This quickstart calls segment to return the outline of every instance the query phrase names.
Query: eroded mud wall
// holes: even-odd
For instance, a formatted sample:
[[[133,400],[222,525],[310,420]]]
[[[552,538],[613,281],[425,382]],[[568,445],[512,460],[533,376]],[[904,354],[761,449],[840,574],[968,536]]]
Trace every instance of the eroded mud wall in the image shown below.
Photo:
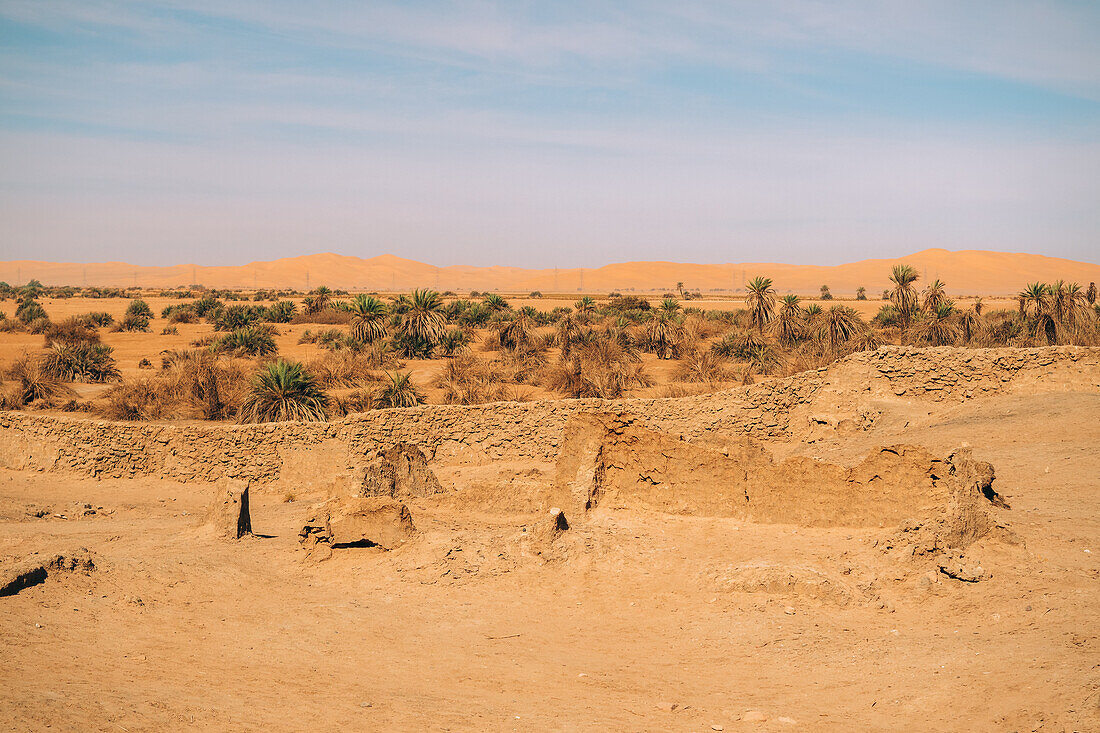
[[[1061,347],[1038,349],[965,350],[948,348],[923,350],[886,347],[876,352],[856,354],[828,368],[711,395],[673,399],[577,400],[461,406],[430,405],[412,409],[375,411],[328,423],[286,423],[246,426],[211,424],[177,425],[108,422],[15,412],[0,412],[0,467],[63,472],[108,478],[150,475],[181,481],[213,481],[228,477],[270,483],[284,479],[319,485],[355,479],[374,453],[404,442],[418,446],[436,463],[488,463],[501,460],[555,461],[568,420],[576,414],[595,411],[633,416],[653,430],[693,440],[729,437],[782,438],[803,430],[814,413],[825,410],[858,416],[862,404],[877,399],[959,400],[1006,391],[1100,390],[1100,349]]]

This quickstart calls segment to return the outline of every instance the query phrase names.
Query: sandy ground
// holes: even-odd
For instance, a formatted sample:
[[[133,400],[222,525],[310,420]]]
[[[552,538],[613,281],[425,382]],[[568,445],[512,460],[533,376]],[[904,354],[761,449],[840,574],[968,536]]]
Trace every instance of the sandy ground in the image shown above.
[[[950,407],[891,400],[873,430],[823,440],[770,444],[776,456],[803,454],[852,464],[875,446],[902,442],[923,445],[942,455],[965,443],[997,469],[996,488],[1012,506],[1003,514],[1023,543],[980,548],[990,579],[966,584],[892,557],[873,545],[894,527],[820,529],[602,507],[572,528],[553,551],[534,552],[523,530],[537,519],[464,484],[469,474],[441,472],[448,495],[409,503],[420,533],[398,550],[351,549],[320,563],[306,559],[296,536],[315,496],[254,495],[251,514],[258,537],[231,544],[195,528],[213,494],[211,487],[147,480],[99,482],[47,474],[0,471],[0,557],[90,550],[98,563],[95,572],[51,575],[45,582],[0,600],[0,726],[8,730],[305,730],[709,730],[1100,731],[1100,394],[1002,396]],[[732,592],[717,581],[726,569],[748,563],[815,569],[836,579],[854,578],[848,603],[793,587],[773,593]],[[27,516],[33,508],[50,510],[45,518]],[[84,503],[97,513],[79,518]]]

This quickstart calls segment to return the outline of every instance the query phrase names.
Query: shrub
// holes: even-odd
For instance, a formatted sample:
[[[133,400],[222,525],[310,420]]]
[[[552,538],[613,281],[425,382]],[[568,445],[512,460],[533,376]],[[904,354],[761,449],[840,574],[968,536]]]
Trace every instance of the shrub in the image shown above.
[[[51,324],[45,333],[46,345],[49,346],[51,342],[66,344],[87,343],[94,344],[100,341],[99,334],[80,317],[70,317],[59,323]]]
[[[114,349],[105,345],[79,342],[75,343],[54,342],[41,358],[42,368],[46,373],[64,381],[75,382],[92,382],[99,383],[118,380],[121,376],[112,354]]]
[[[114,321],[114,317],[110,313],[104,312],[90,312],[81,317],[87,324],[93,327],[105,327],[113,325]]]
[[[417,389],[411,379],[411,372],[394,372],[387,373],[388,379],[377,394],[377,403],[379,407],[402,408],[417,406],[425,401],[423,396]]]
[[[15,313],[16,318],[29,326],[32,322],[44,319],[48,320],[48,315],[43,306],[35,300],[26,297],[19,305]]]
[[[25,356],[13,363],[6,375],[16,383],[6,399],[16,406],[21,406],[37,400],[50,404],[62,398],[71,398],[76,396],[72,389],[63,384],[59,378],[44,368],[42,359]]]
[[[236,329],[217,340],[213,347],[216,352],[252,356],[266,356],[276,353],[278,349],[274,339],[276,333],[272,327],[260,323],[260,325],[251,325]]]
[[[122,321],[116,326],[115,330],[122,332],[146,332],[150,331],[149,326],[150,318],[139,314],[127,312]]]
[[[327,395],[320,389],[312,375],[304,371],[300,363],[280,360],[265,366],[253,380],[252,390],[241,409],[239,421],[249,423],[293,420],[306,421],[322,421],[327,419],[326,409],[329,402]]]
[[[136,316],[145,318],[147,321],[153,319],[153,313],[148,304],[143,300],[139,298],[131,301],[125,313],[125,316]]]

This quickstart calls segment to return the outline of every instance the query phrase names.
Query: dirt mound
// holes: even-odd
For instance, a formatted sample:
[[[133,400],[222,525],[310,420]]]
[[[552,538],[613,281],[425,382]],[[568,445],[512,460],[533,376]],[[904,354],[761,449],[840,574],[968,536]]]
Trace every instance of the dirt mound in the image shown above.
[[[869,526],[902,522],[916,509],[943,506],[949,497],[937,479],[947,472],[943,462],[920,447],[899,446],[876,449],[852,469],[800,456],[777,463],[765,449],[746,438],[704,445],[648,429],[629,417],[594,414],[580,415],[569,423],[550,499],[580,516],[598,506],[643,507],[668,513],[702,516],[734,517],[765,523],[790,523],[808,526]]]
[[[796,566],[783,566],[760,562],[726,568],[712,572],[711,580],[716,590],[722,592],[762,593],[776,595],[810,598],[843,606],[849,604],[853,592],[845,585],[812,568]]]
[[[948,577],[966,582],[976,582],[990,578],[991,574],[974,555],[972,546],[987,539],[1008,544],[1017,544],[1019,540],[1011,529],[994,515],[994,508],[1009,509],[1008,505],[993,487],[995,472],[992,464],[974,459],[971,450],[963,448],[951,454],[946,461],[947,472],[940,482],[949,492],[944,506],[935,508],[903,523],[895,534],[880,545],[884,551],[904,559],[932,560],[935,568]]]
[[[91,553],[84,549],[70,554],[60,554],[49,557],[34,557],[6,564],[0,568],[0,597],[14,595],[22,590],[45,582],[48,577],[59,574],[78,573],[86,575],[96,570],[96,563]]]
[[[427,463],[426,457],[418,447],[407,443],[400,443],[379,454],[367,465],[360,493],[363,496],[384,496],[396,499],[403,499],[426,496],[442,493],[443,489],[438,479]]]
[[[307,551],[356,547],[379,547],[385,550],[394,549],[415,535],[416,531],[408,508],[403,504],[387,497],[342,497],[329,500],[315,509],[298,535],[300,542]]]

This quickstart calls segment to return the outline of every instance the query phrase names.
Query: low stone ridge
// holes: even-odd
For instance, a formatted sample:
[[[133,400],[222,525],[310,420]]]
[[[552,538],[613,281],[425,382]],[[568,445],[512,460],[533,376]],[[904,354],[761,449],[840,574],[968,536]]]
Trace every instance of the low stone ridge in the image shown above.
[[[405,443],[438,461],[556,460],[571,417],[594,411],[640,418],[652,429],[694,441],[701,438],[788,438],[806,430],[819,414],[839,415],[858,423],[869,399],[952,401],[1026,388],[1030,391],[1100,390],[1100,348],[1072,347],[984,349],[884,347],[876,351],[854,354],[829,367],[709,395],[665,399],[569,400],[465,406],[429,405],[416,408],[377,410],[326,423],[277,423],[245,426],[121,423],[0,411],[0,467],[61,472],[104,478],[129,478],[148,475],[171,480],[207,482],[229,477],[265,486],[297,472],[330,489],[340,477],[362,476],[372,457]]]

